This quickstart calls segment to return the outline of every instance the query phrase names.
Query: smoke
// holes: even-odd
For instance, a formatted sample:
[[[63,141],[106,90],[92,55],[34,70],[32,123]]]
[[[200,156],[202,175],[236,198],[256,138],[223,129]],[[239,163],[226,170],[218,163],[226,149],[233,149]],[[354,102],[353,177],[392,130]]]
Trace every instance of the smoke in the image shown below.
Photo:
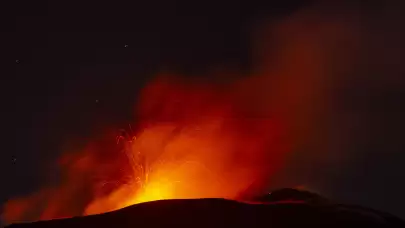
[[[286,102],[282,106],[290,105],[282,115],[291,117],[287,122],[293,125],[291,131],[297,139],[297,144],[283,170],[271,185],[271,188],[302,185],[343,202],[356,203],[391,212],[403,216],[404,188],[401,180],[405,177],[402,171],[405,144],[402,139],[404,124],[403,115],[405,110],[400,102],[404,97],[405,85],[403,60],[405,55],[403,16],[405,5],[402,1],[376,1],[367,3],[355,2],[346,2],[334,3],[329,1],[301,11],[280,22],[265,24],[259,33],[256,51],[261,60],[258,67],[263,75],[260,84],[264,87],[269,84],[278,87],[260,90],[270,94],[279,87],[282,92],[271,97],[282,97],[281,101],[286,101],[286,97],[291,97],[292,102]]]
[[[130,148],[136,152],[145,153],[149,164],[159,164],[155,161],[176,161],[182,164],[169,162],[155,168],[156,172],[149,174],[151,183],[161,183],[161,175],[186,184],[176,186],[176,194],[170,189],[168,194],[156,197],[171,198],[216,197],[237,198],[248,189],[254,194],[263,193],[277,187],[291,187],[300,186],[348,201],[354,199],[338,192],[365,191],[382,182],[353,186],[346,181],[358,173],[359,161],[370,155],[370,151],[380,153],[374,158],[387,157],[387,150],[392,152],[389,156],[397,156],[404,146],[399,137],[403,128],[396,126],[395,131],[383,123],[403,125],[399,108],[395,102],[393,93],[402,89],[404,81],[401,76],[404,72],[400,62],[404,46],[401,42],[400,20],[402,16],[399,3],[393,2],[367,7],[360,4],[321,2],[280,19],[265,20],[261,19],[252,34],[253,68],[249,74],[242,76],[229,69],[211,72],[209,81],[165,72],[157,75],[142,92],[136,111],[136,143]],[[128,198],[128,194],[138,194],[127,189],[134,184],[124,179],[117,169],[127,173],[128,164],[123,164],[112,145],[87,149],[70,158],[68,163],[61,164],[67,174],[65,180],[58,186],[45,189],[29,197],[9,201],[5,206],[4,219],[8,222],[26,221],[104,212],[142,201],[136,197]],[[99,182],[94,180],[93,176],[103,176],[104,183],[114,179],[117,186],[100,193]],[[217,76],[226,80],[210,80]],[[196,160],[198,166],[189,166]],[[107,160],[113,163],[105,166]]]
[[[404,187],[400,180],[405,178],[401,169],[405,146],[402,139],[404,124],[403,115],[405,110],[400,102],[404,96],[405,87],[403,59],[405,51],[403,21],[404,4],[400,1],[376,1],[367,5],[360,3],[324,3],[297,13],[275,25],[268,26],[265,35],[259,36],[258,49],[259,55],[263,60],[259,66],[261,72],[265,72],[262,80],[278,87],[285,93],[282,98],[294,96],[293,103],[287,102],[283,105],[292,104],[282,116],[292,116],[288,123],[294,124],[291,130],[297,138],[298,145],[280,175],[272,185],[280,187],[302,185],[343,202],[356,203],[391,212],[403,216],[402,206],[405,202]],[[291,87],[280,87],[281,82],[290,83]],[[276,84],[274,75],[282,75]],[[271,42],[262,41],[269,34]],[[260,49],[265,42],[265,52]],[[265,87],[266,83],[259,82]],[[296,82],[296,89],[292,86]]]
[[[404,178],[401,169],[405,146],[401,137],[404,132],[404,122],[402,117],[405,111],[400,101],[404,96],[404,67],[401,62],[404,56],[405,47],[402,41],[404,37],[403,20],[404,4],[400,1],[376,1],[372,4],[358,6],[359,30],[360,37],[357,56],[353,65],[340,75],[332,90],[330,112],[327,117],[329,137],[323,149],[346,159],[337,166],[333,159],[321,161],[328,172],[318,176],[317,184],[324,186],[326,192],[343,201],[370,206],[404,216],[402,206],[405,202],[405,198],[402,194],[404,187],[400,180]],[[324,178],[328,179],[329,186],[325,183]]]
[[[335,100],[337,96],[336,91],[355,71],[361,56],[361,13],[358,8],[345,5],[327,3],[329,4],[318,4],[300,11],[282,20],[266,22],[259,26],[254,38],[254,52],[257,58],[254,76],[248,79],[250,86],[244,87],[250,91],[242,94],[249,94],[251,100],[267,111],[275,112],[284,118],[287,125],[290,140],[291,152],[286,163],[278,174],[270,180],[268,188],[302,186],[322,190],[322,182],[317,181],[315,186],[311,182],[314,178],[314,167],[319,167],[325,172],[343,164],[348,155],[344,151],[330,150],[331,142],[335,136],[330,135],[339,130],[329,128],[330,117],[336,111]],[[323,163],[328,163],[333,166],[325,167],[319,165]]]

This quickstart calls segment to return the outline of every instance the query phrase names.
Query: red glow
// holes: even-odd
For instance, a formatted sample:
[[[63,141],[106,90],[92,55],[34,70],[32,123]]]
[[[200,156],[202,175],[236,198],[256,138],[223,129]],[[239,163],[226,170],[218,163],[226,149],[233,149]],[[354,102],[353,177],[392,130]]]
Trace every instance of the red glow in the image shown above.
[[[7,222],[19,222],[100,213],[117,209],[137,203],[162,199],[218,197],[235,199],[247,189],[251,191],[260,190],[255,184],[263,180],[271,179],[285,164],[285,159],[291,151],[312,139],[318,122],[318,114],[322,111],[325,95],[335,68],[341,68],[347,60],[340,62],[333,58],[329,58],[335,47],[329,45],[341,37],[338,33],[346,34],[339,21],[329,21],[325,16],[313,16],[304,12],[274,26],[267,36],[265,30],[259,39],[264,40],[270,36],[278,48],[270,55],[263,58],[264,63],[255,75],[238,80],[230,80],[226,83],[203,83],[171,75],[160,75],[142,91],[140,100],[136,107],[136,115],[133,139],[120,140],[119,146],[115,142],[115,135],[106,134],[106,140],[101,141],[95,138],[86,148],[75,153],[66,153],[58,164],[64,174],[60,183],[43,189],[29,197],[10,200],[5,206],[3,217]]]
[[[120,146],[109,148],[110,152],[101,145],[93,144],[79,153],[67,154],[59,162],[65,175],[65,180],[58,186],[44,190],[29,198],[8,201],[4,216],[7,221],[48,219],[73,216],[79,214],[94,214],[119,209],[136,203],[164,199],[220,197],[234,199],[252,184],[255,180],[266,177],[280,165],[282,154],[286,152],[285,145],[280,144],[283,140],[283,125],[280,119],[267,113],[258,113],[253,110],[248,110],[244,103],[238,102],[230,88],[236,86],[230,84],[221,86],[203,85],[172,78],[160,77],[144,89],[137,112],[140,117],[139,128],[134,138],[120,139]],[[114,138],[110,136],[110,141],[114,143]],[[109,191],[105,186],[110,186]]]

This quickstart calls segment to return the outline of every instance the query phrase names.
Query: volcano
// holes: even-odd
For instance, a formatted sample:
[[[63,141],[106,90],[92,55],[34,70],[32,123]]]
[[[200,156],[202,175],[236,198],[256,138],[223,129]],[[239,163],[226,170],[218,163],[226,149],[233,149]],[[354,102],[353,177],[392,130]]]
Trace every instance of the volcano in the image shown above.
[[[333,203],[318,195],[291,189],[284,189],[272,193],[273,197],[261,197],[262,201],[245,202],[215,198],[201,199],[185,199],[163,200],[143,203],[124,208],[119,210],[102,214],[64,219],[60,219],[30,223],[14,224],[8,226],[8,228],[64,228],[95,227],[99,228],[108,227],[126,228],[133,227],[247,227],[273,227],[277,228],[300,227],[405,227],[405,222],[388,214],[361,207],[337,204]]]

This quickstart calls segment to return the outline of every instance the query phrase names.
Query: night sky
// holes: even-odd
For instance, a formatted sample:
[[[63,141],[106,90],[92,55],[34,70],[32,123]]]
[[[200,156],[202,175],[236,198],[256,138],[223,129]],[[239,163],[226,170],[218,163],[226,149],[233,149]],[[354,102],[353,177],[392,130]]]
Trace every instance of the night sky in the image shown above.
[[[13,196],[30,193],[40,185],[47,165],[61,153],[62,148],[79,148],[92,138],[102,133],[105,127],[119,128],[134,120],[134,108],[139,90],[157,73],[164,70],[189,75],[204,75],[211,67],[226,66],[241,72],[249,71],[253,64],[251,48],[253,28],[263,21],[282,20],[313,3],[306,1],[268,1],[265,6],[257,1],[226,1],[195,3],[191,1],[150,1],[112,2],[100,1],[89,3],[68,1],[64,4],[58,1],[29,1],[19,6],[17,12],[10,20],[14,20],[14,26],[10,28],[14,44],[8,47],[11,53],[8,60],[13,67],[12,73],[3,80],[7,108],[3,111],[6,137],[0,159],[2,172],[1,203]],[[356,76],[345,82],[338,91],[338,100],[332,108],[328,117],[333,137],[328,148],[350,156],[344,167],[328,169],[327,163],[318,165],[323,172],[305,172],[305,180],[318,186],[327,195],[344,202],[363,204],[405,217],[405,172],[404,109],[400,103],[405,98],[404,67],[401,61],[404,56],[405,38],[401,23],[404,8],[401,1],[373,1],[371,5],[347,4],[361,12],[362,23],[360,60],[355,67]]]

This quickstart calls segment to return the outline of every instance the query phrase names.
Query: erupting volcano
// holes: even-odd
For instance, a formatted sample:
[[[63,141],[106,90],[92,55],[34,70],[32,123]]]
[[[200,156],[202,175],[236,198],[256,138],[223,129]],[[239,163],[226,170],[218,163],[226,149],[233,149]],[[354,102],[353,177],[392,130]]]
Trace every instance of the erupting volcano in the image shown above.
[[[144,89],[137,111],[140,120],[132,130],[131,125],[119,133],[115,140],[110,135],[104,144],[93,143],[87,148],[77,153],[69,153],[60,159],[59,163],[65,176],[63,181],[57,185],[42,190],[30,197],[9,201],[5,209],[4,217],[7,221],[42,220],[79,215],[97,214],[118,209],[138,203],[164,199],[216,198],[239,199],[247,189],[257,191],[264,189],[252,189],[253,184],[267,179],[280,165],[287,150],[285,127],[281,119],[270,113],[264,113],[261,107],[251,108],[249,103],[237,102],[238,90],[235,84],[198,84],[177,78],[164,76],[159,78]]]
[[[342,68],[351,58],[337,61],[335,56],[329,56],[341,48],[330,45],[351,36],[351,32],[345,21],[326,19],[330,16],[304,12],[279,23],[272,24],[271,31],[264,29],[259,34],[257,54],[260,59],[259,67],[246,75],[235,75],[233,70],[214,71],[207,77],[188,77],[166,74],[158,75],[144,87],[136,104],[134,119],[123,131],[100,132],[101,139],[93,138],[84,149],[65,153],[57,162],[62,175],[59,182],[48,185],[30,196],[10,200],[6,203],[3,218],[8,223],[39,220],[95,214],[111,211],[139,203],[163,199],[217,198],[238,199],[266,192],[275,175],[285,164],[292,151],[313,140],[317,126],[320,122],[319,114],[324,107],[326,94],[336,68]],[[266,38],[277,44],[271,54],[267,54]]]

